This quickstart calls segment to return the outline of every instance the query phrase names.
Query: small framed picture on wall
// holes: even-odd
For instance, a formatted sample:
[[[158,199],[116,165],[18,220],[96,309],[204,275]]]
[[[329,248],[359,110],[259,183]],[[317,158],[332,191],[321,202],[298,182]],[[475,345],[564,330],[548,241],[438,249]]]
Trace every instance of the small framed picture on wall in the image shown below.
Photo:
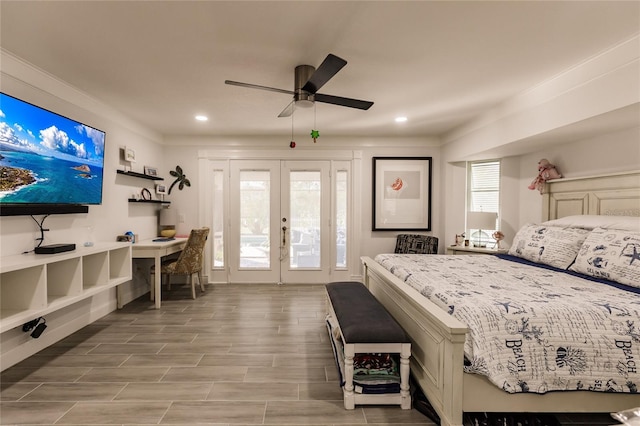
[[[157,177],[157,169],[156,167],[148,166],[144,166],[144,174],[150,176]]]
[[[130,162],[135,162],[136,160],[136,154],[134,149],[126,147],[124,149],[124,157],[125,161]]]
[[[156,190],[156,194],[161,195],[167,194],[167,189],[165,184],[156,184],[155,188]]]

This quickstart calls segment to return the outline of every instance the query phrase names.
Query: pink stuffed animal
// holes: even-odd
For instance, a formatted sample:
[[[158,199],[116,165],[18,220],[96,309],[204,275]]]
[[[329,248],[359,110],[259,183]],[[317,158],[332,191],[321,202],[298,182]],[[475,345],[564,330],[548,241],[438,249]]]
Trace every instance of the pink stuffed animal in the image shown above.
[[[541,194],[546,181],[563,177],[557,170],[555,166],[549,163],[548,159],[541,159],[538,163],[538,175],[532,182],[528,187],[528,189],[533,190],[537,189]]]

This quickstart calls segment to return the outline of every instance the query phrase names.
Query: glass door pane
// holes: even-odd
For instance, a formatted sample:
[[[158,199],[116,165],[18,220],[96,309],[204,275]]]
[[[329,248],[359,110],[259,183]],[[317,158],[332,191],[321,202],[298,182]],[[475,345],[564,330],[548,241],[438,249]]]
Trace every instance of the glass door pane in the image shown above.
[[[281,177],[281,226],[287,229],[282,238],[286,243],[281,255],[281,273],[282,281],[288,283],[310,283],[329,282],[331,271],[330,242],[332,238],[330,208],[330,163],[326,161],[285,161],[282,166]]]
[[[270,221],[270,171],[241,170],[240,176],[240,269],[247,268],[266,269],[270,268],[270,243],[269,239]]]
[[[280,249],[279,245],[280,231],[280,190],[280,161],[244,160],[230,161],[229,207],[229,228],[226,239],[229,243],[228,249],[229,273],[228,281],[236,283],[280,282]]]
[[[213,171],[212,179],[213,177],[212,188],[213,186],[212,199],[213,203],[212,210],[213,221],[212,226],[213,239],[212,254],[212,264],[214,269],[220,269],[225,267],[225,254],[224,209],[224,171],[217,169]]]
[[[290,202],[289,206],[290,234],[290,268],[320,268],[320,261],[321,235],[320,231],[321,211],[321,196],[322,192],[321,175],[319,171],[291,171],[289,176],[290,182]]]
[[[347,251],[347,227],[348,223],[347,219],[348,201],[348,173],[344,170],[338,170],[335,174],[335,234],[335,251],[336,255],[335,262],[335,268],[339,269],[347,267],[346,255]]]

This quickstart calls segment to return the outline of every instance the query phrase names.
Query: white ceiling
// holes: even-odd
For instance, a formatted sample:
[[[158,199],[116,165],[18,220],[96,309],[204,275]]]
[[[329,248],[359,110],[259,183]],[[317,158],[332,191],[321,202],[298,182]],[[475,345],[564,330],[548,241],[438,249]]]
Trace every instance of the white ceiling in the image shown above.
[[[366,112],[317,102],[315,111],[298,109],[293,118],[296,128],[315,127],[324,135],[436,136],[448,132],[505,99],[531,87],[637,34],[640,29],[640,1],[535,1],[531,2],[385,1],[49,1],[0,1],[1,47],[164,135],[290,135],[293,120],[276,117],[290,101],[290,95],[226,85],[226,79],[285,89],[293,91],[295,65],[305,64],[318,66],[329,52],[348,60],[348,64],[318,92],[373,101],[373,107]],[[200,112],[211,117],[208,123],[197,123],[193,117]],[[410,120],[400,126],[392,120],[398,115],[406,115]]]

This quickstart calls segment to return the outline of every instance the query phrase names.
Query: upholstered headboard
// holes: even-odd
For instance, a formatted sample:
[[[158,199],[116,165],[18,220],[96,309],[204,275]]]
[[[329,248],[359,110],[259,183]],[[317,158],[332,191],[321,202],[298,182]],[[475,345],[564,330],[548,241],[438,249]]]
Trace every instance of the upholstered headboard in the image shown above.
[[[574,215],[597,215],[630,216],[640,217],[640,171],[628,172],[606,175],[578,178],[564,178],[550,181],[546,183],[543,195],[542,217],[543,221]]]

